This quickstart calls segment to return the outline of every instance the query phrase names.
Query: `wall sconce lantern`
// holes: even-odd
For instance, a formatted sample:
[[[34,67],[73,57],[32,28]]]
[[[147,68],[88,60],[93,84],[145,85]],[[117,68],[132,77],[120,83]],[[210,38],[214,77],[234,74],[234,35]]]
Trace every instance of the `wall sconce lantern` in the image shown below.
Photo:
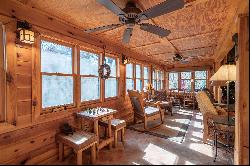
[[[20,22],[22,21],[17,21],[17,37],[20,41],[21,42],[29,44],[33,44],[35,39],[34,34],[33,30],[32,32],[31,29],[31,25],[27,22],[26,21]]]
[[[129,64],[129,62],[128,58],[124,55],[122,53],[122,62],[125,66],[128,62]]]

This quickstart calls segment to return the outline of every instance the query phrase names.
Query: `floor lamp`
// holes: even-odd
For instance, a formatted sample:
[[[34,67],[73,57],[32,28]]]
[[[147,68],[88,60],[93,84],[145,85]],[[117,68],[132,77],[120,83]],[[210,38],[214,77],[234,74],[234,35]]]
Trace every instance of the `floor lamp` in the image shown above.
[[[236,65],[232,65],[228,64],[226,65],[222,65],[219,69],[210,79],[210,81],[226,81],[227,87],[227,106],[228,118],[228,122],[229,120],[229,85],[230,81],[236,81]]]

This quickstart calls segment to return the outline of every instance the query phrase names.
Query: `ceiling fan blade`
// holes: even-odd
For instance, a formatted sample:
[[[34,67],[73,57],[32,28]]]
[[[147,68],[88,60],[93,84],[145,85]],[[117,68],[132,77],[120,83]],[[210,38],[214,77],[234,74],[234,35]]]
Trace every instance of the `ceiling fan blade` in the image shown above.
[[[117,28],[123,25],[124,24],[110,24],[112,25],[107,25],[103,26],[90,29],[85,30],[85,32],[95,32],[105,30],[109,30]]]
[[[183,8],[185,3],[184,0],[167,0],[163,2],[148,9],[144,11],[137,15],[140,20],[145,20],[153,18],[164,14],[169,13],[176,10]]]
[[[167,30],[158,26],[146,23],[142,23],[141,25],[140,23],[140,29],[141,29],[148,32],[155,34],[161,37],[165,37],[169,35],[171,32],[170,30]]]
[[[133,28],[126,28],[124,31],[123,38],[122,42],[125,43],[129,43],[130,39],[132,35],[132,32]]]
[[[112,0],[96,0],[96,1],[104,6],[108,9],[115,14],[119,16],[123,16],[121,15],[125,16],[126,13],[119,8]]]

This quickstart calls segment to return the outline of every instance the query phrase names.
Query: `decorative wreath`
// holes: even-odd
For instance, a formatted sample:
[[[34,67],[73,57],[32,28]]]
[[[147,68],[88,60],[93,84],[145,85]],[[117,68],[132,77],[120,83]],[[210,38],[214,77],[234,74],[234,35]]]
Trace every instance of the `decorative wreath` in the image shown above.
[[[111,70],[109,65],[107,64],[102,64],[104,65],[100,65],[100,67],[98,71],[100,78],[104,79],[108,79],[109,75],[110,77]]]

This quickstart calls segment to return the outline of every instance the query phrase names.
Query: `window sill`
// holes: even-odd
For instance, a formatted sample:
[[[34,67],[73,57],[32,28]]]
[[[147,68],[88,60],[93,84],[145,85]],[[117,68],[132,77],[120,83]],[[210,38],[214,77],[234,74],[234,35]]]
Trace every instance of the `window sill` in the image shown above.
[[[113,97],[105,98],[104,102],[105,100],[105,102],[115,100],[119,99],[118,98],[118,96]]]

